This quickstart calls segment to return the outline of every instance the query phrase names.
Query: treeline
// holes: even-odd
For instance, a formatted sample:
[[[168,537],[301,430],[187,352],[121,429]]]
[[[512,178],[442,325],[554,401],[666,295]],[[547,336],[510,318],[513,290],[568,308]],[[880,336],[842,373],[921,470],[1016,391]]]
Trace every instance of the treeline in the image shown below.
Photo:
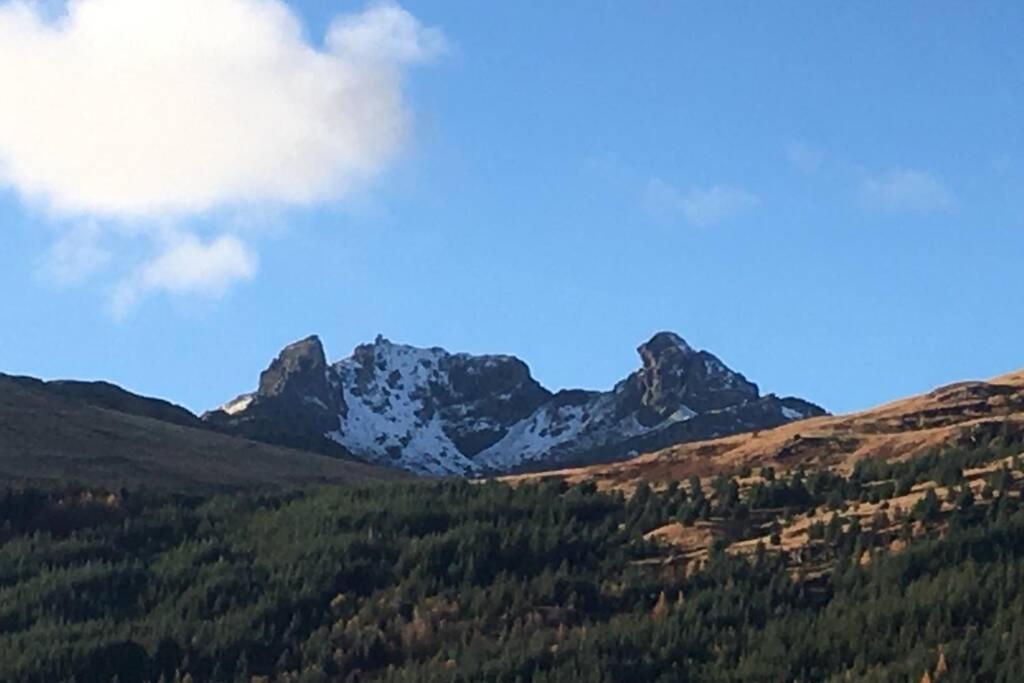
[[[73,681],[394,681],[918,681],[926,670],[946,681],[1016,681],[1024,667],[1024,523],[1016,477],[996,469],[986,506],[972,500],[905,512],[909,521],[930,514],[926,533],[907,533],[904,552],[875,554],[866,565],[862,553],[878,546],[871,529],[842,514],[849,502],[888,495],[886,484],[945,480],[961,495],[963,469],[995,461],[1018,446],[998,439],[980,446],[931,454],[914,462],[859,465],[848,478],[829,472],[759,470],[754,485],[741,484],[745,475],[674,484],[660,491],[642,485],[632,497],[554,482],[513,487],[495,483],[442,482],[331,489],[278,496],[174,497],[138,492],[8,490],[0,494],[0,681]],[[770,545],[745,558],[725,551],[729,541],[762,531],[764,524],[824,507],[832,511],[831,522],[812,533],[828,536],[833,569],[811,577],[795,569],[791,557]],[[644,540],[645,532],[672,521],[689,524],[715,519],[734,535],[717,542],[700,572],[660,561],[665,551]]]

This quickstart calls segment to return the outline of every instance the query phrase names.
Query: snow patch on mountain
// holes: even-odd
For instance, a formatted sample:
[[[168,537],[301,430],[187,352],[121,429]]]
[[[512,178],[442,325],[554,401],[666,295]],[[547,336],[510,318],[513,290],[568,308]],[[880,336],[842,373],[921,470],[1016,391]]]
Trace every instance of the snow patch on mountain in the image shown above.
[[[809,417],[802,412],[785,406],[782,406],[781,409],[782,415],[786,418],[790,420],[800,420]]]
[[[230,415],[234,415],[243,412],[252,404],[254,397],[252,394],[245,394],[225,404],[221,408],[221,410]]]
[[[433,475],[463,475],[477,470],[475,464],[461,453],[445,432],[441,420],[426,400],[434,389],[448,385],[440,366],[446,354],[442,349],[425,349],[395,344],[379,338],[372,347],[361,347],[354,356],[335,363],[331,368],[335,385],[342,393],[348,414],[342,416],[340,428],[327,435],[354,453],[369,460]]]
[[[328,365],[319,338],[309,337],[286,347],[261,376],[259,391],[237,398],[203,417],[222,428],[288,445],[315,446],[318,439],[332,448],[375,462],[435,476],[488,474],[590,458],[626,457],[633,450],[761,428],[824,412],[804,401],[759,395],[757,386],[707,352],[695,350],[678,335],[662,331],[638,348],[642,366],[606,392],[574,390],[552,394],[535,381],[524,363],[513,356],[452,354],[442,349],[395,344],[380,336],[372,343],[358,346],[350,357]]]

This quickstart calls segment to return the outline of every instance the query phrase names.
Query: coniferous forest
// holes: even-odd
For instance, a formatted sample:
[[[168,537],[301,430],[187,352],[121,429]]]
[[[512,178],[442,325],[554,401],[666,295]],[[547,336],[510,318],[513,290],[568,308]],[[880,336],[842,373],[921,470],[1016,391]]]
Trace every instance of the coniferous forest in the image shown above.
[[[1019,445],[996,439],[978,446],[931,453],[911,461],[863,463],[848,473],[765,470],[718,477],[653,487],[641,484],[631,495],[553,480],[517,485],[448,481],[331,488],[278,495],[240,494],[188,497],[146,491],[16,487],[0,493],[0,681],[408,681],[922,681],[1019,681],[1024,664],[1024,510],[1020,504]],[[645,533],[664,524],[699,525],[717,521],[726,529],[699,563],[681,563]],[[885,501],[924,484],[928,490],[910,510],[890,508],[869,524],[847,514],[854,501]],[[813,514],[829,521],[810,525],[801,551],[780,545],[777,528]],[[977,494],[965,481],[965,470],[994,464]],[[747,553],[733,552],[730,545],[768,533],[770,540]]]

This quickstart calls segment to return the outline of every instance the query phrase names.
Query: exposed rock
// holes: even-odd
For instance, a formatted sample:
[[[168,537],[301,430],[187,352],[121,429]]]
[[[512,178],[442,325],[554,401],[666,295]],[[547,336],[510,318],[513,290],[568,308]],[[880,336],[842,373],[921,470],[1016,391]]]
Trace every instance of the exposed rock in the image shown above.
[[[758,398],[758,388],[741,375],[730,370],[716,357],[708,352],[695,350],[676,334],[669,332],[660,332],[638,348],[643,366],[626,380],[625,392],[631,397],[636,397],[645,409],[640,421],[648,427],[669,418],[681,405],[697,413],[719,410]]]
[[[284,348],[260,376],[259,387],[256,393],[241,395],[220,409],[203,414],[203,419],[216,428],[266,442],[321,451],[329,454],[346,455],[347,451],[324,438],[324,434],[337,429],[346,412],[346,406],[341,395],[328,379],[328,368],[321,341],[314,335]]]
[[[203,417],[223,429],[257,438],[329,452],[340,447],[365,459],[424,473],[443,475],[471,475],[626,458],[631,452],[771,426],[824,413],[818,406],[794,398],[760,397],[757,386],[707,352],[695,350],[675,333],[661,332],[637,349],[643,365],[609,392],[574,390],[550,393],[533,378],[527,365],[513,356],[451,354],[440,348],[420,348],[393,343],[379,335],[372,344],[359,345],[350,357],[328,366],[319,340],[315,336],[288,346],[261,376],[258,391],[240,397]]]
[[[440,386],[439,409],[445,424],[445,432],[463,454],[472,457],[500,440],[507,433],[508,427],[531,414],[552,395],[533,379],[526,364],[512,356],[489,356],[484,359],[460,354],[448,357],[448,384]]]
[[[307,399],[320,401],[326,403],[333,400],[326,375],[327,364],[322,344],[319,338],[314,335],[285,347],[267,369],[261,373],[257,395],[264,399],[275,398]]]

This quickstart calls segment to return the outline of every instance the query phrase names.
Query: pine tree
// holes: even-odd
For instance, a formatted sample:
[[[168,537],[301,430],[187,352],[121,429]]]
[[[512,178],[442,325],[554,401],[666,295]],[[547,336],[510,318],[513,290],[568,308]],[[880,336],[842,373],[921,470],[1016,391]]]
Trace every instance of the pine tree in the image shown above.
[[[668,613],[669,607],[666,595],[664,591],[661,591],[657,601],[651,613],[651,618],[655,621],[663,621]]]

